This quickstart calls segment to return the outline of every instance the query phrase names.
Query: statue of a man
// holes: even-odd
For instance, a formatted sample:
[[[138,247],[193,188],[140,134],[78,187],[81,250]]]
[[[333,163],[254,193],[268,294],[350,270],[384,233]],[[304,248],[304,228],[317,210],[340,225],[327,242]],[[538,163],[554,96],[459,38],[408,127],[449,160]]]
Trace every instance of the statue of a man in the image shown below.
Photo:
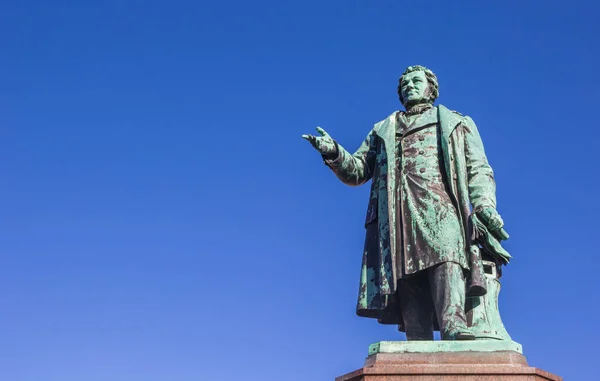
[[[467,321],[465,306],[467,296],[484,296],[488,290],[482,262],[482,255],[498,266],[508,263],[510,256],[500,245],[500,241],[508,237],[503,228],[503,222],[496,209],[495,184],[492,170],[488,163],[477,127],[471,118],[434,103],[438,95],[438,81],[433,72],[422,66],[410,66],[400,77],[398,89],[399,98],[406,111],[397,111],[375,125],[357,151],[352,155],[320,128],[316,128],[321,136],[303,135],[322,155],[324,161],[343,183],[353,186],[361,185],[372,179],[371,191],[365,224],[366,234],[357,311],[358,316],[377,318],[381,324],[398,324],[400,330],[405,331],[408,340],[433,340],[433,329],[439,329],[443,340],[469,340],[477,338]]]

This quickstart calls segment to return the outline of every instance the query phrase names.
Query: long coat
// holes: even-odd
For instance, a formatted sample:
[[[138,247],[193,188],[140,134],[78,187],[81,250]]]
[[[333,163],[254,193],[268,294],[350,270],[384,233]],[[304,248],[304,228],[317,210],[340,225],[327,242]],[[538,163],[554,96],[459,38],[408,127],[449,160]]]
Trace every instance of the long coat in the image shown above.
[[[398,275],[395,265],[396,247],[396,240],[398,236],[396,219],[398,206],[394,196],[396,184],[396,125],[397,111],[376,124],[357,151],[353,155],[338,145],[339,153],[335,159],[325,159],[326,163],[341,181],[350,186],[358,186],[372,179],[370,198],[365,222],[366,234],[363,256],[357,310],[359,316],[377,318],[380,323],[402,325],[396,291]],[[472,239],[476,237],[471,216],[471,204],[474,210],[485,207],[496,208],[495,183],[492,170],[488,163],[477,127],[471,118],[439,105],[437,109],[437,119],[440,124],[442,158],[450,196],[457,208],[463,228],[466,255],[470,267],[467,279],[467,296],[482,296],[487,292],[479,246]],[[502,257],[509,254],[505,253],[495,253]]]

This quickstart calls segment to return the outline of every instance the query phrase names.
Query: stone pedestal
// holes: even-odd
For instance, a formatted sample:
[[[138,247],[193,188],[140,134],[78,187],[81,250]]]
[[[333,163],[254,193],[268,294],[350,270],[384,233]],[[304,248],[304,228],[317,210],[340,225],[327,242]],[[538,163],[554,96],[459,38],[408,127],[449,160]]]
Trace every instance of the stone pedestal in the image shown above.
[[[529,366],[522,352],[520,344],[510,341],[484,340],[475,341],[432,341],[380,342],[371,345],[364,367],[337,378],[336,381],[452,381],[460,380],[473,381],[526,381],[540,381],[544,380],[561,381],[562,378],[542,370]]]

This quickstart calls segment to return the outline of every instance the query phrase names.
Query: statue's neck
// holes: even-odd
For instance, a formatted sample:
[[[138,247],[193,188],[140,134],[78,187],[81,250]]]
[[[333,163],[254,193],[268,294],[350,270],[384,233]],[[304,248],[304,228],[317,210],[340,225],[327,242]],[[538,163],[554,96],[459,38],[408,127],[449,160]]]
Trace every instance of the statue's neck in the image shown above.
[[[420,114],[421,113],[433,107],[431,103],[421,103],[417,104],[411,105],[406,108],[406,110],[405,114],[410,115]]]

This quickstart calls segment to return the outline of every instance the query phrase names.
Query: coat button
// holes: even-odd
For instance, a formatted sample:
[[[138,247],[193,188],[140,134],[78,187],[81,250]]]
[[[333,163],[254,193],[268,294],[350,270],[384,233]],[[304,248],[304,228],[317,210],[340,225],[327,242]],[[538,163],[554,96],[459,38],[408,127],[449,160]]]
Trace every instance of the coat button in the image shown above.
[[[423,173],[427,170],[424,168],[420,168],[420,172]]]
[[[421,155],[425,154],[424,153],[424,151],[423,150],[419,150],[419,152],[417,152]]]
[[[422,141],[426,140],[425,139],[424,136],[419,136],[419,140]]]

